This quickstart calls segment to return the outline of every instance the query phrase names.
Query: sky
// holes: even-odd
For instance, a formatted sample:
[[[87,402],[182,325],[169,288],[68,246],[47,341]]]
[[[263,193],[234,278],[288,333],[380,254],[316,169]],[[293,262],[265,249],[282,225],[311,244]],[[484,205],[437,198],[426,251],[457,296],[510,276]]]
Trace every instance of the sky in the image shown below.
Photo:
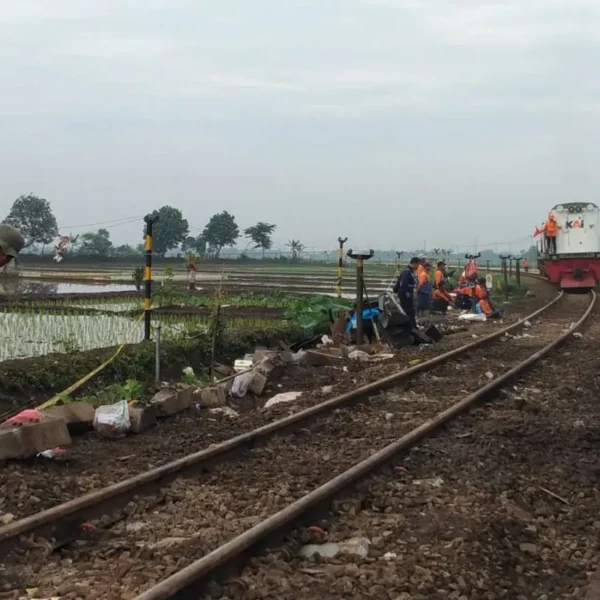
[[[589,0],[161,0],[3,0],[0,17],[0,188],[4,215],[18,195],[31,193],[49,199],[63,233],[81,233],[101,223],[141,216],[166,203],[182,210],[196,236],[214,212],[231,211],[242,229],[262,220],[276,224],[275,243],[282,247],[289,238],[300,239],[307,248],[333,248],[339,235],[348,237],[352,248],[486,247],[517,242],[526,247],[529,236],[554,204],[565,201],[599,202],[600,169],[593,169],[600,141],[600,79],[596,75],[600,57],[600,1]],[[109,227],[115,243],[140,242],[141,219]]]

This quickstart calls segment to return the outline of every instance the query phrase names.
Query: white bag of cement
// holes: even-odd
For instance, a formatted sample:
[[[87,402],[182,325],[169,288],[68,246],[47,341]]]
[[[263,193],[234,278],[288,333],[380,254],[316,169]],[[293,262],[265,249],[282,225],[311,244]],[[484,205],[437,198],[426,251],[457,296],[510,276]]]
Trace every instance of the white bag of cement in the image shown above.
[[[96,409],[93,425],[94,430],[104,437],[114,439],[125,436],[129,431],[131,427],[128,402],[123,400],[111,405],[101,406]]]
[[[487,318],[485,314],[465,313],[466,314],[461,314],[458,318],[459,320],[473,322],[484,322],[488,319]]]
[[[234,378],[230,394],[235,397],[240,398],[245,397],[252,381],[254,374],[253,370],[239,375]]]
[[[296,399],[301,396],[303,392],[287,392],[278,394],[270,399],[265,403],[264,408],[268,408],[277,404],[290,402]]]

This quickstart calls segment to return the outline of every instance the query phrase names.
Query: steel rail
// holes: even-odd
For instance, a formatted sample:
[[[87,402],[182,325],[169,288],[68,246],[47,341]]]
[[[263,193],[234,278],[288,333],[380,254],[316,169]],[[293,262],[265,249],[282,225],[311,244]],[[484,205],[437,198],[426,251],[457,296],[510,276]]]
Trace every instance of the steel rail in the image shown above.
[[[400,371],[303,410],[227,440],[127,479],[81,496],[0,527],[0,557],[5,556],[20,535],[33,535],[55,539],[55,545],[59,546],[75,537],[81,523],[108,513],[124,506],[135,496],[155,492],[157,488],[177,478],[184,471],[207,468],[226,459],[235,453],[239,453],[267,440],[274,435],[283,434],[303,427],[308,422],[337,408],[355,402],[396,383],[403,381],[501,337],[540,315],[558,302],[564,296],[561,291],[553,300],[524,318],[489,335],[411,367]]]
[[[330,505],[333,499],[382,467],[396,456],[462,413],[478,401],[488,397],[530,366],[553,350],[583,324],[593,310],[597,296],[592,290],[590,304],[582,316],[574,325],[552,342],[500,376],[427,421],[377,452],[238,536],[139,595],[134,600],[167,600],[197,598],[202,585],[220,570],[239,563],[245,554],[282,535],[326,505]]]

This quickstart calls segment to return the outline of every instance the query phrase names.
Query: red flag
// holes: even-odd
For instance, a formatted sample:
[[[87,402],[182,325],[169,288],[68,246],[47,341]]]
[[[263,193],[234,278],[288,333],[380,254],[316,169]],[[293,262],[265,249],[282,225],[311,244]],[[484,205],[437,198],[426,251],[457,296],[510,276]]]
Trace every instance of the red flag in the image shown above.
[[[533,234],[533,237],[536,237],[542,233],[542,230],[541,230],[536,226],[535,230]]]

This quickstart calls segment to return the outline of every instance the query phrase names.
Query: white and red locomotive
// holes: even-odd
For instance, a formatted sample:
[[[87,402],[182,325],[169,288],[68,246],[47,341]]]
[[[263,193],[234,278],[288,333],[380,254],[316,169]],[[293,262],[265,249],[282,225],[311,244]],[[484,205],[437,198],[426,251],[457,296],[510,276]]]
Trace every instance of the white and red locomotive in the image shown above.
[[[556,253],[549,253],[548,245],[543,233],[541,241],[538,247],[538,266],[541,274],[565,290],[584,290],[594,288],[600,277],[600,210],[596,204],[590,203],[573,202],[560,204],[553,207],[551,211],[555,216],[558,227],[556,239]]]

